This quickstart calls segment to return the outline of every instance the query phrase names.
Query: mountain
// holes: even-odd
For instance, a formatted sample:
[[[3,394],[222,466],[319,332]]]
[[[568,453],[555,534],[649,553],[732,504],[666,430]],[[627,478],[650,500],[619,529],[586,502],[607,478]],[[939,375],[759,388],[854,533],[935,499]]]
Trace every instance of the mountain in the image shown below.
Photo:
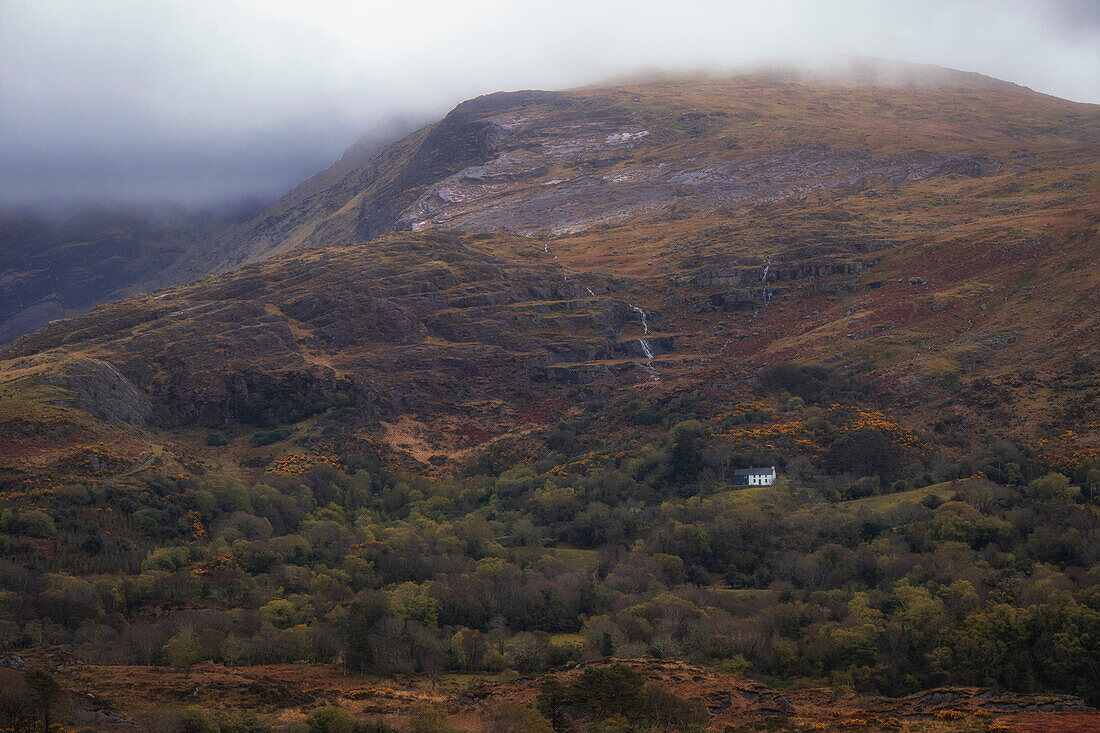
[[[1085,148],[1096,139],[1090,105],[1075,105],[986,77],[930,67],[876,64],[845,69],[846,80],[779,71],[754,76],[651,79],[567,92],[519,92],[491,94],[461,104],[443,119],[379,149],[357,145],[329,170],[315,176],[206,252],[194,254],[193,272],[236,265],[271,252],[369,239],[389,231],[423,227],[559,235],[627,219],[674,203],[714,210],[724,205],[776,202],[878,175],[892,181],[917,180],[945,172],[980,171],[983,156],[996,152],[1003,156]],[[780,154],[810,156],[816,149],[818,161],[782,160]]]
[[[66,364],[101,362],[119,370],[104,377],[153,401],[149,424],[168,429],[197,421],[214,429],[254,421],[255,403],[307,385],[312,395],[336,392],[393,420],[458,421],[432,451],[458,455],[469,430],[500,436],[524,428],[524,406],[547,398],[577,404],[578,388],[724,396],[762,365],[787,361],[828,364],[876,387],[879,402],[957,449],[995,432],[1050,451],[1094,450],[1096,294],[1098,110],[975,75],[920,69],[888,82],[769,76],[668,78],[574,91],[497,93],[463,103],[440,122],[377,150],[358,148],[205,252],[191,247],[170,266],[196,272],[252,263],[198,283],[119,302],[22,338],[2,352],[9,377],[70,383]],[[480,418],[472,403],[497,405]]]
[[[660,77],[568,91],[496,93],[465,102],[440,121],[384,146],[361,145],[260,214],[157,259],[159,290],[116,300],[27,334],[0,348],[0,650],[0,721],[26,724],[25,669],[54,669],[71,725],[130,724],[158,730],[379,729],[453,730],[447,716],[469,730],[742,730],[1093,730],[1100,697],[1100,404],[1100,269],[1100,110],[961,71],[867,63],[837,74]],[[780,477],[773,486],[735,486],[736,469],[774,465]]]

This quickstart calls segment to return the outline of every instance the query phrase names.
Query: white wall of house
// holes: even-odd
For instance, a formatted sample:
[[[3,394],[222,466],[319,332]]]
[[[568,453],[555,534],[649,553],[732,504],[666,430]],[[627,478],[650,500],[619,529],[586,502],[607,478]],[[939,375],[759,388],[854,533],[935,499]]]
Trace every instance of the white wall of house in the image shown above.
[[[770,486],[774,484],[777,476],[774,467],[769,474],[751,474],[745,477],[747,486]]]
[[[770,486],[775,484],[776,474],[774,470],[771,473],[762,475],[753,475],[749,476],[749,485],[758,486]]]

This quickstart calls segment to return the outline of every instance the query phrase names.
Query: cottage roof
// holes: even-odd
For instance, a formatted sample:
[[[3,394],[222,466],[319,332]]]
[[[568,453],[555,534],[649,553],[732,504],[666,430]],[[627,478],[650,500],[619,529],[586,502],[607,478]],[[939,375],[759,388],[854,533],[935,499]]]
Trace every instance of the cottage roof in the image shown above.
[[[735,477],[756,476],[771,476],[776,469],[773,467],[753,467],[755,468],[743,469],[735,469]]]

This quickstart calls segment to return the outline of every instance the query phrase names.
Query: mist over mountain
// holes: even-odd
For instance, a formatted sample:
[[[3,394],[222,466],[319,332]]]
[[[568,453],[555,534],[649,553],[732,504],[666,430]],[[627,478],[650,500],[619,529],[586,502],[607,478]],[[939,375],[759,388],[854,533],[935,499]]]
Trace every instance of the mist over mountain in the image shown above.
[[[233,229],[263,212],[275,198],[237,197],[242,179],[229,177],[218,192],[182,180],[176,197],[152,204],[143,196],[136,197],[143,203],[128,202],[126,193],[115,190],[116,198],[95,203],[62,194],[54,198],[40,199],[24,191],[33,204],[0,206],[0,268],[6,275],[0,286],[0,344],[46,324],[50,320],[77,315],[98,304],[206,273],[210,268],[182,265],[225,238]],[[396,126],[386,131],[378,130],[361,136],[330,169],[339,172],[370,151],[406,130]],[[296,188],[304,191],[326,179],[319,173]],[[180,172],[179,161],[166,160],[162,163],[176,175]],[[179,202],[194,202],[193,192],[202,190],[203,207]],[[103,168],[94,167],[97,190],[101,190]],[[248,159],[274,164],[255,152]],[[237,165],[231,155],[224,163],[231,168]],[[135,182],[136,190],[144,191],[147,184]],[[82,185],[78,175],[73,185]],[[277,176],[270,185],[279,185]]]
[[[1100,31],[1095,4],[1073,0],[948,3],[783,2],[591,3],[569,0],[553,8],[529,5],[521,11],[500,0],[467,3],[427,2],[421,9],[327,0],[309,7],[287,0],[259,3],[246,0],[142,3],[135,0],[44,0],[3,4],[0,15],[0,204],[170,201],[202,206],[248,196],[275,197],[334,159],[357,137],[402,119],[421,124],[440,117],[461,100],[498,90],[572,87],[639,72],[745,71],[764,62],[829,66],[835,57],[853,54],[928,63],[975,71],[1076,101],[1099,102]]]

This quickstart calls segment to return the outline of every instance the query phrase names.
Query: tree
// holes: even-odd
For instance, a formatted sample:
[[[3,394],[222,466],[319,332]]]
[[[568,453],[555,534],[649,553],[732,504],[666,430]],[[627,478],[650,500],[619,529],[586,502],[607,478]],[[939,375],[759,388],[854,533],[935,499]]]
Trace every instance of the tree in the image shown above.
[[[606,658],[614,655],[615,647],[611,633],[608,631],[604,631],[601,637],[599,648],[600,655]]]
[[[519,671],[526,674],[538,672],[546,668],[549,652],[549,635],[543,632],[520,632],[510,639],[508,658],[512,666]]]
[[[559,733],[567,729],[567,722],[565,714],[565,710],[568,700],[568,692],[556,679],[551,678],[544,682],[536,698],[536,708],[548,719],[553,730]]]
[[[369,635],[370,627],[370,621],[360,602],[354,602],[349,609],[347,619],[346,636],[347,652],[345,657],[347,666],[360,672],[367,672],[373,665],[373,652]]]
[[[276,598],[272,600],[260,608],[261,618],[270,623],[277,629],[284,630],[302,622],[301,616],[290,601]]]
[[[1094,502],[1100,500],[1100,468],[1091,468],[1088,472],[1082,485],[1082,496],[1084,500]]]
[[[623,664],[617,664],[600,668],[591,668],[584,671],[570,687],[570,698],[595,720],[618,715],[631,719],[637,718],[644,707],[643,680],[639,674]]]
[[[36,711],[31,705],[25,679],[21,680],[12,680],[11,683],[0,684],[0,720],[13,730],[22,730],[32,727]]]
[[[163,654],[168,664],[175,667],[189,666],[198,662],[202,657],[203,653],[197,636],[191,628],[184,628],[167,642],[162,649]]]
[[[60,696],[60,687],[57,681],[49,674],[40,670],[29,670],[25,676],[25,684],[28,690],[28,696],[32,705],[41,716],[43,723],[43,730],[48,732],[50,728],[50,713]]]
[[[1033,498],[1039,501],[1064,500],[1068,498],[1070,490],[1070,483],[1068,477],[1059,473],[1049,473],[1029,483],[1028,492]]]
[[[833,472],[849,471],[864,476],[876,475],[885,481],[892,481],[901,477],[906,455],[905,449],[894,441],[889,435],[878,429],[870,428],[862,428],[844,434],[828,448],[824,456],[825,465]]]
[[[696,420],[688,420],[676,424],[669,432],[670,450],[669,465],[673,483],[687,483],[694,479],[698,474],[702,461],[701,445],[705,431],[702,425]]]
[[[390,592],[390,603],[395,616],[418,621],[426,626],[433,627],[438,626],[439,602],[429,594],[426,584],[419,584],[412,582],[404,582]]]
[[[456,633],[452,638],[451,643],[452,651],[459,665],[465,670],[475,670],[480,668],[483,659],[488,649],[488,645],[484,635],[479,631],[475,629],[464,628]]]

